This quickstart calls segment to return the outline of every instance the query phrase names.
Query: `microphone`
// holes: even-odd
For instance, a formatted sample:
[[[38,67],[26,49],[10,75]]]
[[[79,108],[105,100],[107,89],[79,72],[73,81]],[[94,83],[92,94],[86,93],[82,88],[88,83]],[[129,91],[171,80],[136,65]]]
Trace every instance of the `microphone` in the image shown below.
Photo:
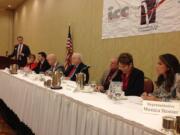
[[[5,52],[6,56],[7,58],[8,56],[8,51]]]
[[[85,70],[90,68],[90,66],[85,66],[84,68],[79,71],[81,72]]]

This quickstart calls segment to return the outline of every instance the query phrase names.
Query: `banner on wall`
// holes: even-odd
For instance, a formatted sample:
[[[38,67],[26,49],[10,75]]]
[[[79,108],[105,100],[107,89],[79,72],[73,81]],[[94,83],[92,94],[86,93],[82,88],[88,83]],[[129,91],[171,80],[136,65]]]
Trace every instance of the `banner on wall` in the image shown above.
[[[104,39],[108,38],[125,37],[138,35],[142,35],[156,33],[163,33],[167,32],[180,31],[180,0],[104,0],[103,18],[102,29],[102,38]]]

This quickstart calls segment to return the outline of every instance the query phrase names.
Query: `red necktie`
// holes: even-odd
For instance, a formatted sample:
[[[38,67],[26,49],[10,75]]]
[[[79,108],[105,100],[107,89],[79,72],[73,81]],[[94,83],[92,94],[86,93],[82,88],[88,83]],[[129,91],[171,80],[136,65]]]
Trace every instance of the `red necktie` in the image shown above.
[[[76,65],[75,67],[74,65],[70,72],[68,76],[69,77],[71,77],[74,73],[76,69]]]

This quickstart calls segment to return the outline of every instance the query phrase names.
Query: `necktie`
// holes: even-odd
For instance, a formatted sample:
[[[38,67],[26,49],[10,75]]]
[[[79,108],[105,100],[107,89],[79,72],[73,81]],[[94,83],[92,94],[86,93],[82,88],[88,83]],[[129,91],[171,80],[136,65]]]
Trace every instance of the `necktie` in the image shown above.
[[[21,43],[18,47],[17,58],[19,60],[21,60],[21,56],[20,55],[22,51],[23,45]]]
[[[111,81],[113,76],[116,71],[117,70],[111,70],[107,76],[103,84],[103,85],[105,89],[109,89],[108,88],[110,84],[110,80]]]
[[[55,72],[56,68],[56,63],[52,68],[53,72]]]
[[[70,72],[68,76],[69,77],[73,77],[71,76],[75,73],[76,67],[77,66],[73,66],[73,67]]]
[[[40,63],[40,71],[42,68],[42,63]]]

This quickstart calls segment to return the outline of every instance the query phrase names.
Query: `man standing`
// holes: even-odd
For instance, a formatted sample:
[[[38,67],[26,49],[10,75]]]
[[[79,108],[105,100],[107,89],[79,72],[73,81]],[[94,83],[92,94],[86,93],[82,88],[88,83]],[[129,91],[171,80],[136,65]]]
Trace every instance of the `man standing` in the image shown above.
[[[29,45],[24,44],[23,42],[23,38],[22,36],[18,36],[17,39],[18,44],[16,45],[15,46],[13,51],[12,54],[11,53],[8,57],[10,58],[15,57],[16,61],[17,59],[17,63],[20,67],[24,67],[25,66],[27,62],[27,58],[30,54],[30,50],[28,46]]]

